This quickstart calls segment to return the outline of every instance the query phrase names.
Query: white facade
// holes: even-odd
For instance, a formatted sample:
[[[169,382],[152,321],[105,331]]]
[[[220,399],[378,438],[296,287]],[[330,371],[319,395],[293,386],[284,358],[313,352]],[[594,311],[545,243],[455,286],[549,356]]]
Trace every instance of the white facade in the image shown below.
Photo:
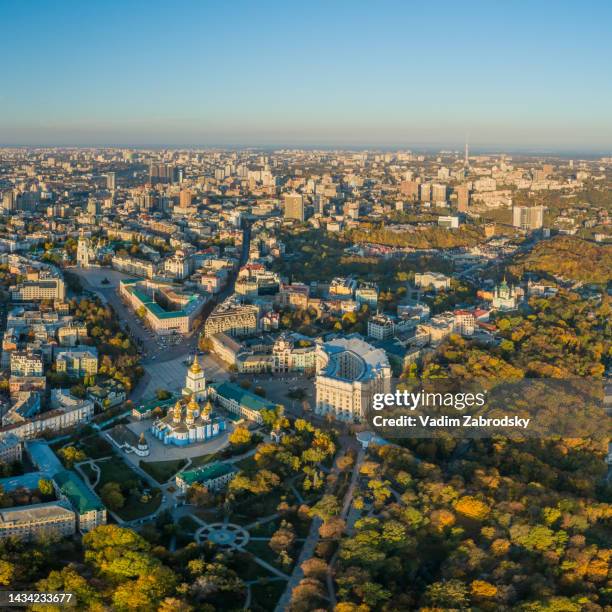
[[[389,393],[391,378],[391,369],[386,355],[383,350],[377,349],[363,340],[357,333],[343,338],[338,338],[317,347],[317,375],[315,380],[316,396],[315,412],[320,415],[330,414],[338,420],[351,421],[358,421],[363,419],[371,405],[373,394],[378,393]]]

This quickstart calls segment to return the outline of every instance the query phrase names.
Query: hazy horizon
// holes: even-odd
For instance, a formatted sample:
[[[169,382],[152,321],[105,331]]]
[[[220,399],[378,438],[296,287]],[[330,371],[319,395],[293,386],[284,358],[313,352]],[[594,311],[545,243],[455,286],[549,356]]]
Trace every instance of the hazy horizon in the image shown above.
[[[589,10],[574,4],[516,2],[511,6],[477,2],[463,4],[440,2],[426,6],[399,2],[312,3],[289,5],[276,1],[221,3],[186,1],[173,11],[160,1],[107,2],[67,0],[61,3],[6,3],[2,4],[3,34],[0,47],[7,61],[0,97],[0,141],[5,146],[39,146],[328,147],[462,148],[466,138],[473,150],[483,149],[602,154],[612,151],[612,85],[607,64],[612,51],[609,27],[612,5],[592,1]]]

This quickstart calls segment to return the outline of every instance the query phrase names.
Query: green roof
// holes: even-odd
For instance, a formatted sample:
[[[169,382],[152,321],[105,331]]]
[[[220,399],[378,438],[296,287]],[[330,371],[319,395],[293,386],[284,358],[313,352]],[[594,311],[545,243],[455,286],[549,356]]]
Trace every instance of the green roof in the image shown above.
[[[161,319],[166,318],[174,318],[186,316],[187,312],[183,309],[175,311],[166,311],[149,296],[138,288],[133,288],[132,292],[152,314]],[[195,296],[191,296],[188,302],[191,302],[197,298]]]
[[[173,394],[169,399],[163,400],[154,399],[142,405],[134,406],[134,410],[141,414],[145,414],[150,411],[152,411],[157,407],[164,408],[174,403],[177,400]]]
[[[223,382],[221,383],[212,383],[211,385],[219,396],[235,401],[241,406],[257,411],[265,409],[274,409],[277,405],[249,391],[236,384],[229,382]]]
[[[186,470],[180,473],[179,476],[186,484],[191,485],[197,482],[204,482],[218,478],[238,471],[232,464],[220,462],[217,462],[191,470]]]
[[[53,479],[63,495],[67,497],[74,509],[80,514],[95,510],[103,510],[104,506],[98,496],[88,488],[78,475],[74,472],[69,470],[65,470],[56,474]]]

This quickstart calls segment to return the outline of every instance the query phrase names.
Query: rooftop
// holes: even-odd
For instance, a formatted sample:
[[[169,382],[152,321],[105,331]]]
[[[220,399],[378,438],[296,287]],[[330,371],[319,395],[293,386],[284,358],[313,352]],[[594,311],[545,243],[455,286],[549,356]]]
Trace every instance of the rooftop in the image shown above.
[[[197,482],[204,482],[218,478],[227,474],[234,473],[238,471],[232,464],[220,462],[216,462],[211,464],[200,467],[193,470],[186,470],[180,473],[177,477],[183,480],[186,484],[190,485]]]
[[[274,409],[276,405],[272,402],[261,397],[231,382],[224,382],[220,383],[213,383],[210,385],[215,391],[219,395],[225,398],[236,401],[240,405],[253,410]]]
[[[94,510],[103,510],[104,506],[98,496],[90,490],[76,473],[68,470],[65,470],[56,474],[53,479],[59,488],[62,494],[66,496],[75,510],[77,510],[80,515]]]
[[[74,513],[69,507],[67,503],[54,501],[52,502],[42,503],[19,507],[15,507],[0,509],[0,526],[9,522],[31,522],[69,514],[74,517]]]

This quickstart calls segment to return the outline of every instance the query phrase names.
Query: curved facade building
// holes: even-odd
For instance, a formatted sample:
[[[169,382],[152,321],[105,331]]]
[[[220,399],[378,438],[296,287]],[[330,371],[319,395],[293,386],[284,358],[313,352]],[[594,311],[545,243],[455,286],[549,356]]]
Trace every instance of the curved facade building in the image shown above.
[[[388,359],[384,351],[376,348],[364,341],[358,333],[335,339],[317,346],[317,357],[315,386],[316,390],[316,403],[315,412],[320,415],[330,414],[336,419],[349,422],[360,421],[365,415],[367,409],[371,406],[372,398],[375,393],[389,393],[391,385],[391,370]]]

